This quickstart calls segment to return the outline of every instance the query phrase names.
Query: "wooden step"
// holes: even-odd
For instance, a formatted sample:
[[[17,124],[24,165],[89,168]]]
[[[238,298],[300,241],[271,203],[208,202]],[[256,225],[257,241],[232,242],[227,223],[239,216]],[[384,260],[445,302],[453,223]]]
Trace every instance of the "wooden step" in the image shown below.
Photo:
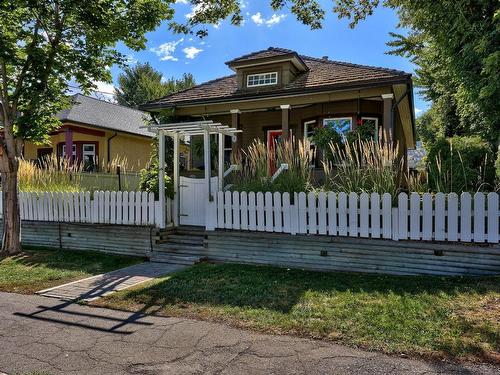
[[[166,239],[168,243],[188,244],[197,245],[202,245],[205,239],[203,236],[194,236],[186,235],[172,234],[174,235],[169,235]]]
[[[160,245],[156,246],[154,251],[163,252],[181,252],[198,253],[201,251],[206,251],[206,248],[201,244],[194,245],[188,244],[182,244],[166,242],[167,243],[158,244]]]
[[[154,251],[150,259],[151,262],[166,263],[172,264],[189,265],[193,265],[200,262],[203,258],[196,256],[178,255],[169,253],[159,252]]]

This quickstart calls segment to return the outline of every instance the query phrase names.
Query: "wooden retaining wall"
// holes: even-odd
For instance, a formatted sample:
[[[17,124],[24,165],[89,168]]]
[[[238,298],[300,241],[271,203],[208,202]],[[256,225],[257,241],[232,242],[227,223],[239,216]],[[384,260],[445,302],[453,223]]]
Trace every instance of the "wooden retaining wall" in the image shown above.
[[[325,271],[345,271],[379,273],[402,275],[487,275],[500,274],[500,246],[496,245],[475,246],[460,244],[445,244],[405,241],[396,242],[391,240],[299,235],[294,236],[282,234],[228,231],[208,232],[207,249],[200,254],[214,261],[253,264],[260,264]]]
[[[44,222],[37,221],[22,221],[22,226],[21,233],[23,245],[37,246],[75,250],[92,250],[118,254],[144,257],[148,256],[152,248],[157,229],[153,227],[142,226],[72,223]],[[0,222],[0,236],[2,233],[1,220]]]

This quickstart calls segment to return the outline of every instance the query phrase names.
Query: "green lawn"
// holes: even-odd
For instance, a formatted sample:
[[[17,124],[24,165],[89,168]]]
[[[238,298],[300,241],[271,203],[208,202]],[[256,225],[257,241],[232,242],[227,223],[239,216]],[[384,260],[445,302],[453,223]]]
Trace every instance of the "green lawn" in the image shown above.
[[[144,261],[140,258],[112,255],[96,252],[85,252],[42,249],[26,249],[23,253],[19,255],[0,259],[0,291],[29,294],[39,290],[124,267]]]
[[[500,304],[500,278],[459,278],[382,276],[340,273],[322,273],[254,266],[201,264],[137,288],[117,293],[97,302],[100,305],[131,310],[157,311],[170,316],[183,316],[225,322],[236,326],[277,333],[289,333],[332,340],[348,344],[387,352],[450,358],[495,361],[499,360]]]

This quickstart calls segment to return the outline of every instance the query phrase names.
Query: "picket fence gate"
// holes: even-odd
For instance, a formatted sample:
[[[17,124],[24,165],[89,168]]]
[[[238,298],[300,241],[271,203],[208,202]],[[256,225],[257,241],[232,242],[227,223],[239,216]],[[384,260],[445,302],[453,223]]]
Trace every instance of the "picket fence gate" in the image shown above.
[[[378,238],[397,240],[424,240],[499,243],[499,195],[495,193],[484,194],[479,192],[473,195],[464,192],[460,195],[439,193],[435,194],[400,193],[394,205],[390,194],[367,194],[323,192],[317,193],[294,193],[292,202],[290,193],[234,192],[217,192],[209,207],[207,218],[207,229],[212,230],[216,228],[227,229],[283,233]]]
[[[19,200],[21,220],[36,221],[63,222],[90,223],[151,226],[160,224],[162,210],[160,210],[159,202],[155,200],[154,194],[145,192],[96,191],[92,193],[88,192],[23,192],[19,193]],[[166,204],[167,223],[171,221],[172,212],[171,207],[171,202],[168,198]],[[2,196],[0,191],[0,218],[2,215]]]

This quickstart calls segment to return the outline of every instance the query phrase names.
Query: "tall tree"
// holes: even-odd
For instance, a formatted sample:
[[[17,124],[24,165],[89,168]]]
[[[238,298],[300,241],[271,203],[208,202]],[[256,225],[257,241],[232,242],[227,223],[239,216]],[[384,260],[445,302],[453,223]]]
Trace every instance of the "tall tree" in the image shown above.
[[[17,175],[24,140],[39,142],[46,140],[49,131],[60,125],[54,115],[68,104],[68,82],[74,79],[86,92],[95,87],[93,81],[110,81],[109,66],[124,63],[125,57],[114,48],[119,40],[134,51],[145,47],[145,33],[154,29],[164,20],[171,19],[173,12],[169,7],[171,0],[95,0],[84,2],[80,0],[3,0],[0,4],[0,121],[3,127],[3,134],[0,140],[0,170],[2,177],[3,207],[3,238],[1,255],[13,254],[20,251],[20,223]]]
[[[118,79],[119,87],[115,89],[115,98],[119,104],[127,106],[136,107],[151,100],[159,98],[178,91],[192,87],[196,84],[192,73],[184,73],[181,78],[177,79],[174,78],[164,79],[162,73],[153,68],[149,63],[142,64],[140,63],[132,67],[125,67],[124,71],[119,75]],[[141,189],[158,193],[158,143],[156,137],[152,142],[150,161],[147,167],[141,171]],[[173,170],[173,143],[172,139],[167,137],[165,147],[165,158],[167,171]],[[166,122],[171,116],[171,111],[165,111],[157,115],[157,120],[161,122]]]
[[[171,93],[191,87],[195,85],[194,76],[190,73],[184,73],[180,79],[170,78],[165,80],[161,72],[157,71],[148,63],[139,63],[132,67],[125,67],[123,71],[118,78],[118,88],[115,89],[115,98],[119,104],[127,106],[136,107],[149,101],[155,99],[165,96]]]

